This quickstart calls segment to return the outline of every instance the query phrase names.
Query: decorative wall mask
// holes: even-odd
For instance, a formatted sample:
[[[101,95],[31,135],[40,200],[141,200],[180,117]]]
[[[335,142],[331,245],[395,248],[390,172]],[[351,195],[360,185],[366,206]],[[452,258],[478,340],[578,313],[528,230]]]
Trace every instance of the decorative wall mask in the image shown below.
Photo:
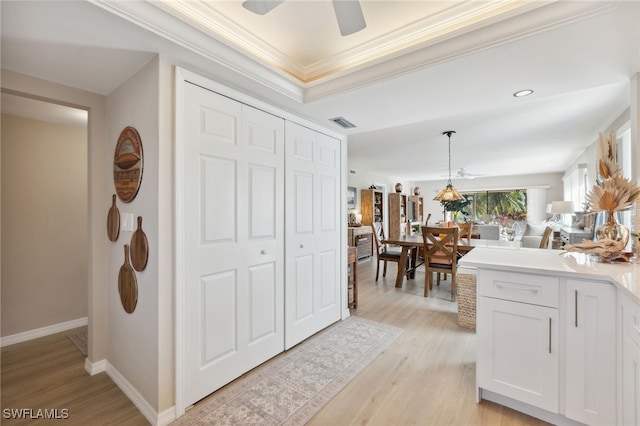
[[[141,183],[143,172],[143,151],[140,137],[136,129],[132,127],[126,127],[120,134],[115,150],[113,167],[114,181],[116,192],[121,201],[127,203],[131,201],[136,197]]]

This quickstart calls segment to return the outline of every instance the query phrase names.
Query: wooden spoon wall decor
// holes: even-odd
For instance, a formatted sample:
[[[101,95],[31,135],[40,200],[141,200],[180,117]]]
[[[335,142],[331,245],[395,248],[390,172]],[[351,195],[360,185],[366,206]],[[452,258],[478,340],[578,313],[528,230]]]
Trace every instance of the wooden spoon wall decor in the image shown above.
[[[148,241],[146,236],[142,229],[142,217],[138,215],[137,221],[138,225],[137,230],[133,234],[131,240],[131,260],[133,268],[137,271],[141,271],[145,269],[148,258]]]
[[[118,288],[120,299],[124,309],[128,313],[133,313],[137,304],[138,293],[136,276],[130,264],[129,253],[129,245],[124,245],[125,259],[123,264],[120,269],[118,276]]]
[[[107,231],[108,237],[110,241],[115,241],[118,239],[120,228],[120,214],[116,204],[116,194],[113,194],[112,199],[112,205],[108,212],[107,221]]]

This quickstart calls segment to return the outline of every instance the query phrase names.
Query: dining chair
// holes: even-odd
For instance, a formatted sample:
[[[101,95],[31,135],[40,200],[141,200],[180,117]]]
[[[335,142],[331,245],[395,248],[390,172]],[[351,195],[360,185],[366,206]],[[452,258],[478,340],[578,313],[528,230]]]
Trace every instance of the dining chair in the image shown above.
[[[459,230],[459,239],[461,239],[465,238],[469,239],[471,238],[473,222],[467,222],[465,223],[460,223],[458,224]]]
[[[385,238],[383,229],[380,223],[377,222],[371,225],[373,231],[376,257],[377,264],[375,281],[378,281],[380,265],[380,262],[384,262],[383,273],[383,277],[386,277],[387,267],[387,262],[394,262],[398,264],[398,268],[400,268],[401,254],[401,250],[393,250],[389,248],[387,244],[383,244],[382,242]],[[411,253],[409,253],[408,259],[411,259]],[[406,271],[406,265],[403,266]]]
[[[546,227],[542,236],[541,242],[540,243],[539,248],[543,249],[547,249],[549,245],[549,240],[551,233],[554,230],[550,227]]]
[[[433,275],[434,271],[438,274],[437,285],[439,285],[439,277],[440,273],[451,274],[451,300],[455,302],[456,288],[456,274],[458,253],[459,227],[432,227],[424,226],[421,228],[424,244],[425,264],[425,281],[424,296],[427,297],[429,292],[432,288]]]

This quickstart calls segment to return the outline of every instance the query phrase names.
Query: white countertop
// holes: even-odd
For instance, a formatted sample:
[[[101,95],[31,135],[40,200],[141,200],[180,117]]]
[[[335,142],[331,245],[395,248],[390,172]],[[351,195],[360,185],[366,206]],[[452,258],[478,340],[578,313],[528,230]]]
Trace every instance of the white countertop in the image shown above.
[[[514,271],[609,281],[619,287],[626,289],[636,302],[640,304],[640,265],[636,263],[600,263],[596,256],[581,253],[569,252],[562,250],[546,250],[531,248],[524,248],[476,247],[458,261],[459,266],[487,269]]]

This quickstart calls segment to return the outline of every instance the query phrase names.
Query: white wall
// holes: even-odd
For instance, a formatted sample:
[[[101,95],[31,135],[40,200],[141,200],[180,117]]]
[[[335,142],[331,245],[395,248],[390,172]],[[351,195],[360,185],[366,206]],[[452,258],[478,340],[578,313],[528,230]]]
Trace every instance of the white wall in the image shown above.
[[[133,232],[121,230],[117,242],[108,242],[108,323],[107,360],[142,396],[157,413],[173,406],[173,358],[172,259],[171,255],[172,233],[172,170],[171,67],[157,57],[107,97],[108,132],[108,152],[113,153],[121,130],[128,126],[136,128],[142,140],[144,169],[141,185],[137,196],[130,202],[125,204],[118,199],[117,203],[121,216],[127,213],[143,217],[142,226],[149,243],[148,263],[144,271],[135,271],[138,287],[138,299],[136,309],[130,314],[123,309],[118,292],[118,273],[124,261],[124,245],[129,244]],[[106,181],[109,194],[115,193],[112,176]],[[103,160],[112,168],[113,158],[112,154]],[[111,198],[107,196],[104,201],[106,211]]]
[[[2,260],[2,337],[8,336],[87,317],[88,234],[87,199],[87,155],[88,147],[86,126],[69,126],[14,116],[2,115]]]
[[[158,259],[158,350],[158,384],[159,388],[158,409],[160,413],[175,406],[175,344],[174,327],[175,323],[174,308],[174,232],[174,142],[174,66],[161,56],[159,62],[159,88],[158,99],[159,105],[158,174],[158,237],[157,241]]]
[[[103,96],[31,77],[3,69],[1,83],[3,90],[7,92],[82,109],[89,110],[88,159],[89,187],[88,196],[88,250],[89,254],[87,283],[88,281],[89,351],[88,358],[90,362],[104,359],[106,352],[106,290],[107,286],[106,275],[106,243],[107,239],[105,224],[107,208],[104,203],[105,197],[105,183],[107,176],[104,160],[106,156],[105,100]]]

